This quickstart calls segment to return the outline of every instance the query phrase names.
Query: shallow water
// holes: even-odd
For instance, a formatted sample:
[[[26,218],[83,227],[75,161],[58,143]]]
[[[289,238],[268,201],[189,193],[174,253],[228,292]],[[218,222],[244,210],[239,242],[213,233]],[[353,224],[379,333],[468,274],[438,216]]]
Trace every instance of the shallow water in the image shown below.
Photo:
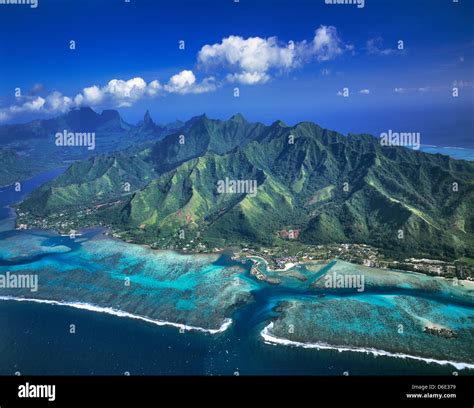
[[[420,150],[427,153],[437,154],[437,153],[449,156],[456,159],[466,160],[470,161],[474,161],[474,148],[469,148],[449,147],[427,146],[421,146]]]
[[[0,289],[0,374],[95,374],[277,374],[313,374],[340,375],[346,371],[352,374],[449,374],[464,367],[459,364],[439,364],[406,358],[408,354],[426,359],[446,360],[473,364],[474,308],[472,290],[469,286],[455,287],[447,281],[416,274],[369,269],[339,261],[331,263],[316,273],[302,265],[296,268],[309,279],[304,282],[286,275],[279,287],[256,281],[249,275],[250,263],[240,264],[231,260],[228,254],[214,255],[183,255],[168,251],[157,251],[107,238],[97,228],[73,239],[45,231],[0,231],[0,273],[38,274],[39,288],[35,293],[28,289]],[[367,288],[361,293],[316,287],[323,274],[335,272],[342,273],[364,273]],[[423,333],[421,329],[428,322],[456,329],[459,335],[457,339],[445,339]],[[303,348],[322,343],[342,349],[356,348],[391,352],[394,356],[328,349]],[[268,345],[261,333],[265,329],[278,340]],[[37,302],[13,300],[26,297]],[[460,374],[468,374],[474,371],[463,369]],[[403,324],[403,333],[399,333],[399,324]],[[72,323],[76,332],[70,332]]]

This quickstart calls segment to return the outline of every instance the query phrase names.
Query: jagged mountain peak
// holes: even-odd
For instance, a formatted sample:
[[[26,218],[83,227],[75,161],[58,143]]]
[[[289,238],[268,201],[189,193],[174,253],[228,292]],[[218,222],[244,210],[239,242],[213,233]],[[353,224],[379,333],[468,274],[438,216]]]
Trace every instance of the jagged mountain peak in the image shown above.
[[[195,124],[208,122],[211,121],[205,113],[193,117],[187,121],[186,120],[185,126],[188,127],[194,126]]]
[[[228,119],[235,122],[244,123],[248,123],[244,116],[240,113],[237,113],[230,117],[232,118]]]
[[[286,123],[281,120],[278,120],[274,122],[271,125],[271,127],[277,127],[286,128],[289,126]]]
[[[146,126],[152,125],[156,125],[151,117],[149,110],[147,109],[145,113],[143,121],[144,125],[148,125]]]

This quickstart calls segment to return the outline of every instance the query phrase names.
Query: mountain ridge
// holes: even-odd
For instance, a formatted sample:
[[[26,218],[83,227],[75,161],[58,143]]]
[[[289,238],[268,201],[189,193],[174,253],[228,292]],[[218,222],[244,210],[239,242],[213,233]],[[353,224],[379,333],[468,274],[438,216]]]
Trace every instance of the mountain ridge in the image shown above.
[[[250,243],[266,245],[283,244],[277,233],[284,228],[298,230],[298,242],[311,245],[348,242],[358,242],[385,248],[395,254],[436,255],[443,257],[474,256],[474,164],[439,155],[434,155],[398,147],[382,147],[377,138],[366,135],[344,136],[307,121],[291,127],[278,121],[269,126],[247,122],[240,114],[225,121],[210,119],[204,115],[188,120],[184,128],[140,149],[131,149],[105,156],[72,165],[65,175],[35,191],[19,208],[31,217],[49,217],[59,212],[72,212],[89,206],[107,204],[97,211],[82,224],[98,222],[120,232],[123,236],[136,242],[157,244],[161,247],[178,246],[198,237],[208,245],[225,246]],[[248,192],[217,194],[215,185],[227,177],[235,181],[256,181],[257,193],[254,197]],[[129,191],[123,191],[123,183],[131,184]],[[96,196],[99,188],[105,189],[101,196]],[[179,237],[178,231],[183,231],[186,238]],[[97,168],[108,169],[101,174]]]
[[[158,125],[153,122],[149,113],[145,115],[143,123],[135,125],[125,122],[117,110],[106,109],[99,113],[88,107],[83,107],[71,110],[54,118],[37,120],[21,124],[0,125],[0,148],[13,151],[22,159],[16,162],[4,159],[2,171],[1,184],[6,185],[24,180],[38,173],[67,165],[74,161],[86,159],[101,154],[123,149],[150,141],[156,141],[186,125],[178,121],[167,125]],[[70,132],[89,133],[94,132],[96,141],[95,149],[89,150],[85,147],[58,147],[55,143],[55,135],[65,131]],[[9,167],[5,168],[7,162]]]

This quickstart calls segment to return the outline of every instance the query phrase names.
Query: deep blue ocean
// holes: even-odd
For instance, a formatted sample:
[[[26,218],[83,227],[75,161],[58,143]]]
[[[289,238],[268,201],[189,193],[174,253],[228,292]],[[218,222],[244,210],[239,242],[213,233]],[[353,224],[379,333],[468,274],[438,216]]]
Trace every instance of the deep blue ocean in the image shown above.
[[[3,302],[0,308],[0,324],[3,329],[0,338],[1,364],[1,374],[37,374],[48,375],[65,374],[104,375],[108,374],[125,375],[227,375],[342,375],[345,371],[352,375],[449,375],[456,370],[452,367],[407,360],[348,352],[308,350],[296,347],[277,346],[265,344],[260,339],[256,315],[263,318],[265,314],[261,308],[266,309],[267,305],[257,304],[243,311],[232,328],[220,335],[213,335],[194,332],[179,333],[175,328],[159,327],[135,320],[63,307],[29,303]],[[75,336],[65,334],[72,321],[77,329]]]
[[[294,292],[289,288],[261,285],[252,290],[253,301],[238,308],[233,312],[233,323],[228,330],[218,334],[211,334],[193,331],[180,332],[176,327],[160,326],[134,319],[56,305],[0,300],[0,375],[108,375],[338,375],[450,375],[457,370],[449,365],[429,364],[423,361],[332,350],[319,350],[268,344],[262,341],[260,332],[277,312],[273,309]],[[13,213],[7,206],[18,201],[31,190],[59,174],[64,169],[58,169],[38,176],[24,183],[20,194],[11,187],[0,189],[0,225],[4,231],[11,230]],[[77,328],[75,334],[71,335],[68,330],[71,323]],[[6,237],[21,233],[8,231]],[[459,375],[473,373],[464,369]]]

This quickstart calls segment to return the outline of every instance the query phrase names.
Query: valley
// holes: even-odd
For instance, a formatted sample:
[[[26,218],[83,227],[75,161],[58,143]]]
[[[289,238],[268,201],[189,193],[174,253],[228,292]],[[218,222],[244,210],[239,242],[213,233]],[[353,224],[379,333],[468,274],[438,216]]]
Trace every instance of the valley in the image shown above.
[[[17,208],[17,227],[51,229],[67,234],[72,230],[97,226],[105,227],[113,237],[159,249],[171,249],[190,252],[215,252],[223,248],[250,248],[255,251],[275,251],[275,263],[289,251],[294,256],[322,259],[341,256],[351,262],[379,267],[416,270],[430,274],[457,277],[471,276],[474,242],[474,164],[440,155],[427,154],[400,147],[382,147],[377,138],[367,135],[351,135],[347,137],[307,122],[290,127],[278,121],[269,126],[248,122],[239,114],[226,121],[214,120],[202,115],[185,123],[182,129],[155,142],[140,143],[116,152],[107,153],[72,164],[65,173],[34,191]],[[218,186],[240,183],[252,189],[223,189]],[[178,142],[184,132],[185,144]]]

